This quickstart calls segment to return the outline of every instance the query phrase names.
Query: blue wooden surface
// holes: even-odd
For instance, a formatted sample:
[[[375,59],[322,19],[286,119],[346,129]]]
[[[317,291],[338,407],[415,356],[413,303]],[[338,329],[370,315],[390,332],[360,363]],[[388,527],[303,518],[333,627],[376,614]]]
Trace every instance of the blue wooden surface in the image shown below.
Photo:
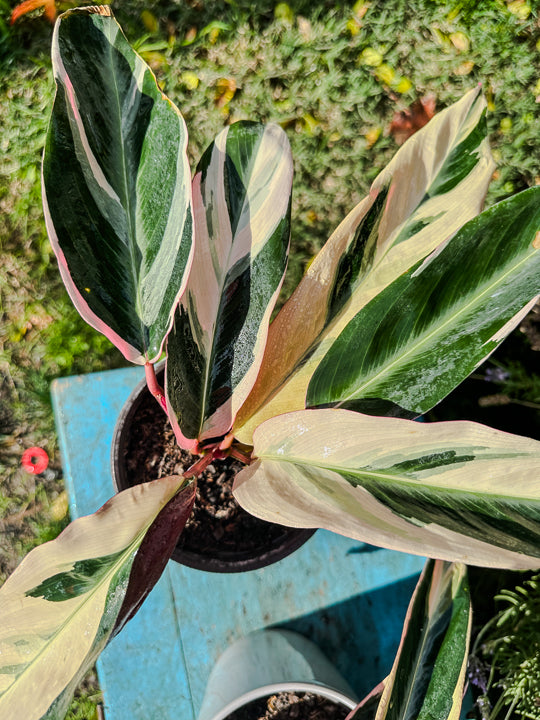
[[[300,550],[272,566],[242,574],[214,574],[199,571],[171,563],[137,615],[111,643],[98,661],[98,674],[104,694],[106,720],[196,720],[208,677],[215,660],[231,642],[251,631],[274,625],[295,629],[315,641],[361,697],[388,673],[396,650],[408,601],[423,563],[423,558],[377,549],[320,529]],[[117,415],[135,384],[144,376],[141,368],[132,368],[60,379],[52,383],[52,397],[72,518],[94,512],[114,493],[110,473],[110,446]]]

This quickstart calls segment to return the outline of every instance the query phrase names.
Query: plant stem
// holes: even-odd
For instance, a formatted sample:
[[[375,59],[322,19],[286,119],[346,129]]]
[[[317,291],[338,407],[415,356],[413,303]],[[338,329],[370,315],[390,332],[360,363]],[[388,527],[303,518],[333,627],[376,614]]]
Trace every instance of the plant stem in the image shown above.
[[[214,458],[214,453],[212,450],[198,460],[182,474],[184,478],[196,477],[200,475],[209,464],[211,463]]]
[[[145,373],[147,386],[149,391],[156,399],[164,411],[167,413],[167,407],[164,389],[159,384],[156,377],[154,366],[152,363],[147,362],[145,365]]]
[[[228,454],[232,457],[247,465],[251,464],[252,460],[251,456],[248,454],[243,452],[237,448],[232,445],[229,449]]]
[[[222,460],[229,456],[235,458],[248,466],[252,461],[250,454],[244,452],[236,447],[232,446],[225,450],[221,449],[220,443],[206,448],[205,454],[186,470],[183,475],[185,478],[198,477],[207,467],[213,460]]]

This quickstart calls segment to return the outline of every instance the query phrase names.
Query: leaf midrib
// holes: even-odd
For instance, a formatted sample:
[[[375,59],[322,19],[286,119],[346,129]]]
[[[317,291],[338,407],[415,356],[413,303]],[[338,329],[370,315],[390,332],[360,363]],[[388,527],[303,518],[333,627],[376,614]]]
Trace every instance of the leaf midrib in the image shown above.
[[[486,489],[482,490],[466,489],[455,487],[434,485],[421,479],[417,480],[410,480],[402,475],[395,475],[390,472],[350,468],[317,462],[308,462],[304,459],[292,457],[285,458],[282,456],[268,453],[264,453],[257,456],[260,461],[273,460],[279,463],[290,463],[296,466],[314,468],[321,470],[334,472],[341,477],[346,474],[355,476],[359,478],[366,475],[374,480],[391,481],[400,486],[412,488],[416,490],[428,490],[432,492],[443,492],[458,495],[465,495],[478,497],[482,499],[498,499],[502,500],[540,503],[540,498],[532,496],[506,495],[499,493],[489,493],[486,497]],[[500,457],[501,460],[510,460],[523,457],[523,453],[513,453]],[[467,463],[454,463],[451,467],[456,468]],[[360,482],[354,487],[364,487]],[[474,460],[481,460],[485,458],[479,457]],[[535,457],[532,453],[528,457]],[[540,458],[540,453],[535,454]],[[429,476],[425,479],[429,480]]]
[[[386,375],[391,374],[394,368],[402,364],[406,358],[416,354],[426,345],[438,335],[443,335],[448,326],[456,322],[459,317],[467,314],[474,306],[482,303],[486,295],[494,291],[509,276],[518,271],[520,267],[526,263],[534,253],[534,251],[524,255],[522,259],[510,267],[508,271],[497,275],[496,281],[489,285],[485,285],[485,289],[474,295],[474,290],[469,294],[473,296],[469,302],[465,302],[457,312],[450,314],[442,324],[437,324],[433,331],[413,336],[413,341],[405,352],[396,354],[391,362],[384,364],[378,372],[373,375],[362,385],[356,388],[336,403],[334,407],[338,408],[348,401],[361,398],[363,392]]]
[[[130,261],[132,279],[135,290],[135,312],[140,330],[142,354],[147,355],[147,348],[145,340],[145,331],[146,327],[142,319],[142,301],[138,270],[135,256],[136,240],[136,233],[133,224],[131,197],[130,197],[123,131],[122,115],[121,111],[120,96],[117,83],[115,65],[113,59],[113,43],[108,36],[108,45],[110,65],[112,70],[111,74],[113,82],[114,92],[113,94],[116,101],[116,111],[119,130],[124,198],[124,202],[126,210]]]
[[[305,365],[305,359],[314,353],[328,337],[332,337],[333,329],[350,310],[354,295],[373,275],[386,258],[387,255],[395,245],[393,243],[385,246],[383,252],[375,257],[373,265],[363,274],[359,278],[355,285],[351,290],[351,296],[342,308],[332,318],[326,319],[322,327],[313,339],[306,350],[280,382],[267,393],[265,402],[262,403],[261,407],[281,392],[288,382],[297,375],[300,368]],[[450,154],[454,151],[458,144],[456,138],[462,130],[463,126],[476,108],[480,94],[478,94],[473,101],[465,117],[461,122],[454,138],[448,151],[442,160],[440,166],[424,196],[403,224],[403,228],[424,204],[433,198],[426,196],[438,175],[447,162]],[[400,228],[396,228],[394,235],[398,237]],[[382,290],[390,286],[393,281],[389,281]],[[456,188],[460,186],[461,182],[450,191],[455,192]],[[324,359],[322,357],[317,365]],[[482,142],[486,143],[486,137]],[[364,305],[359,311],[363,309]]]
[[[215,365],[217,329],[218,324],[218,320],[222,313],[222,303],[225,280],[230,269],[230,258],[233,251],[234,243],[237,236],[238,224],[233,232],[231,226],[231,242],[227,256],[226,270],[220,274],[218,301],[212,331],[212,338],[210,348],[205,360],[205,368],[198,436],[202,434],[205,424],[212,416],[224,404],[222,404],[209,415],[206,407],[209,401],[209,394],[208,390],[211,385],[211,372]],[[256,147],[256,151],[252,153],[248,167],[250,172],[245,172],[243,167],[243,176],[248,180],[244,185],[246,190],[242,204],[242,209],[245,205],[246,199],[248,195],[249,183],[253,170],[262,140],[262,135]],[[225,142],[225,157],[227,157],[227,139]],[[224,173],[226,168],[226,164],[224,159]],[[228,215],[229,209],[225,200]],[[242,213],[238,216],[241,217]]]

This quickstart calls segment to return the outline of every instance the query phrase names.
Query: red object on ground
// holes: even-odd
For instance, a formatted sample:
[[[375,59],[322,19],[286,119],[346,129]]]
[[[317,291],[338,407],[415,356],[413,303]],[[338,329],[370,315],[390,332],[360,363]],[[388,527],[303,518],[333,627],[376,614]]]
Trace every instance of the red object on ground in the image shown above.
[[[395,113],[391,124],[389,128],[389,132],[394,138],[397,144],[401,145],[416,132],[428,123],[435,113],[436,99],[433,94],[430,94],[418,99],[406,109]]]
[[[47,467],[49,462],[49,458],[45,450],[39,447],[31,447],[24,452],[22,458],[22,467],[28,472],[32,474],[41,474]]]
[[[43,8],[45,17],[52,23],[54,23],[57,13],[55,4],[55,0],[24,0],[13,9],[10,20],[10,24],[13,25],[19,18],[27,13],[39,8]]]

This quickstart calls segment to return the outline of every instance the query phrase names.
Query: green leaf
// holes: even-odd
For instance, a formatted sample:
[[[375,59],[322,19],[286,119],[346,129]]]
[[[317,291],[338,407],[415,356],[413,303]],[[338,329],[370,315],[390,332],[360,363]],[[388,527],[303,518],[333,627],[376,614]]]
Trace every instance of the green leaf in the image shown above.
[[[253,431],[258,424],[275,415],[305,407],[307,388],[321,360],[346,326],[363,307],[387,286],[450,237],[464,224],[480,211],[494,169],[486,137],[485,101],[478,87],[453,105],[435,116],[430,122],[407,141],[372,185],[369,196],[362,201],[339,226],[310,266],[298,287],[272,324],[260,372],[252,392],[241,410],[235,423],[235,433],[240,440],[250,444]]]
[[[459,720],[467,663],[472,614],[467,578],[466,566],[450,564],[440,561],[428,561],[409,606],[399,649],[390,676],[386,679],[382,696],[375,718],[379,720]]]
[[[321,527],[368,543],[415,554],[478,565],[523,569],[540,568],[540,442],[498,431],[471,422],[421,423],[395,418],[368,416],[345,410],[326,409],[299,411],[272,418],[257,428],[254,435],[254,454],[258,459],[235,478],[234,494],[239,503],[250,513],[266,520],[296,527]]]
[[[186,291],[175,314],[174,328],[168,339],[167,385],[168,405],[175,415],[172,420],[180,446],[195,450],[198,440],[223,436],[228,432],[239,408],[252,388],[260,365],[268,331],[270,316],[283,281],[287,258],[290,230],[290,202],[292,178],[292,160],[287,135],[277,126],[239,121],[222,131],[203,156],[193,183],[193,198],[197,249]]]
[[[414,417],[429,410],[452,390],[492,353],[535,303],[540,289],[540,250],[533,245],[540,223],[540,186],[523,192],[489,209],[463,227],[443,248],[436,251],[380,293],[351,320],[330,348],[314,374],[308,388],[306,404],[311,407],[331,405],[379,415]]]
[[[85,594],[103,579],[120,558],[121,551],[106,556],[75,561],[71,570],[64,572],[58,573],[48,578],[34,588],[26,591],[26,597],[40,597],[51,602],[61,602]]]
[[[186,154],[187,134],[181,113],[160,90],[150,69],[129,45],[107,5],[70,10],[59,19],[53,36],[52,57],[57,90],[44,153],[43,168],[44,208],[49,239],[58,258],[61,276],[78,311],[88,323],[107,336],[130,361],[141,363],[159,358],[166,335],[172,325],[173,311],[186,282],[192,251],[192,225],[190,172]]]
[[[192,509],[195,492],[194,484],[186,485],[182,477],[172,476],[131,488],[115,496],[94,514],[79,519],[70,524],[58,538],[34,549],[0,589],[0,714],[1,718],[23,718],[27,720],[52,720],[64,716],[77,685],[110,640],[135,613],[161,574]]]

